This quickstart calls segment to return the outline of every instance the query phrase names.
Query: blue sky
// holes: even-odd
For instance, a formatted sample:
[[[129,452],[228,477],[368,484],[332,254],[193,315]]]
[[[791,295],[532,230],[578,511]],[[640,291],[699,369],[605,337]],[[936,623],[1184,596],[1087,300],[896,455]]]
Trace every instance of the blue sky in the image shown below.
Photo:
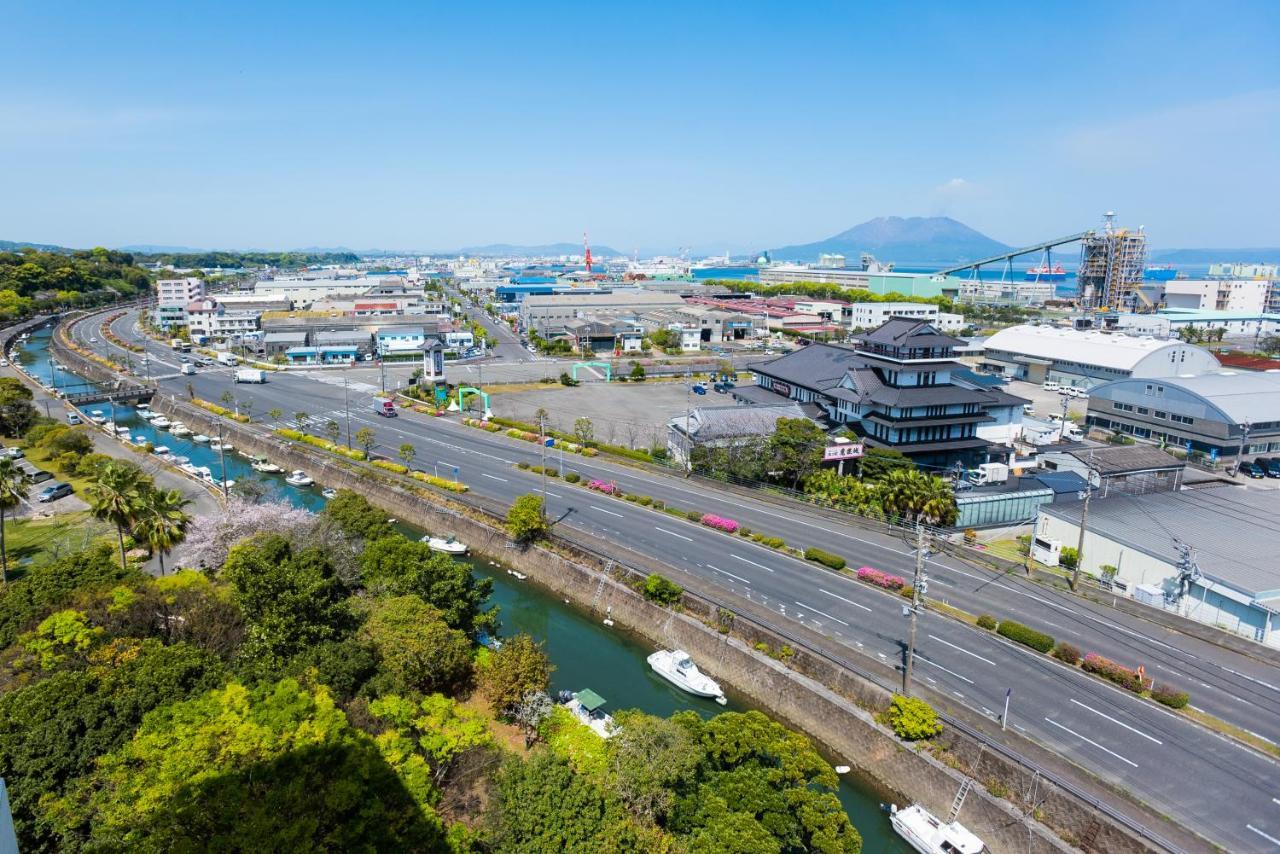
[[[173,244],[206,247],[352,246],[431,249],[481,243],[575,241],[583,231],[620,250],[686,246],[735,251],[819,239],[875,216],[948,214],[1008,243],[1030,242],[1091,227],[1110,208],[1128,225],[1145,225],[1157,247],[1280,245],[1280,7],[1275,3],[685,3],[585,4],[561,3],[43,3],[10,1],[4,5],[5,49],[0,52],[0,238],[77,245]]]

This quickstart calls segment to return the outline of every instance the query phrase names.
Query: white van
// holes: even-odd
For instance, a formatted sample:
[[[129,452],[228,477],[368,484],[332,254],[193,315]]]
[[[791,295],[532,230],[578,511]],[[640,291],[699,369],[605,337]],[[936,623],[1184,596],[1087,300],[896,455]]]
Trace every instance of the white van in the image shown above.
[[[190,363],[182,363],[180,372],[184,375],[193,375],[197,373],[196,367]]]
[[[1046,380],[1043,384],[1043,389],[1046,391],[1057,391],[1060,389],[1060,385],[1057,381]]]

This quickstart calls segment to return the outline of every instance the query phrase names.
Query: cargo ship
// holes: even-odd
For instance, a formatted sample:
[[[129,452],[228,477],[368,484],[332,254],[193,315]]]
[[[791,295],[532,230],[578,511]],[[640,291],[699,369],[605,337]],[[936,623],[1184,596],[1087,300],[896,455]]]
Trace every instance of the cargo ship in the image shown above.
[[[1144,268],[1143,278],[1147,281],[1169,281],[1178,277],[1178,270],[1171,265],[1152,265]]]
[[[1058,264],[1051,267],[1046,264],[1041,264],[1026,270],[1025,279],[1029,281],[1063,281],[1066,277],[1066,272],[1062,265]]]

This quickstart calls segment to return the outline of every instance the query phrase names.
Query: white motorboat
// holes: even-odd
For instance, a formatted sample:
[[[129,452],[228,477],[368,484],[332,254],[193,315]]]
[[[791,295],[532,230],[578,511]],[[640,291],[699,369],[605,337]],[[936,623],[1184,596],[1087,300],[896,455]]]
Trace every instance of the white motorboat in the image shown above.
[[[170,421],[165,415],[157,415],[151,422],[152,426],[161,430],[168,429],[172,426]]]
[[[719,685],[709,677],[701,673],[687,653],[681,650],[670,651],[660,650],[647,657],[647,661],[653,671],[683,690],[696,696],[711,698],[722,705],[727,702]]]
[[[147,437],[139,434],[132,437],[133,443],[140,446],[147,444],[151,440]]]
[[[192,437],[192,441],[202,444],[209,443],[212,438],[204,434],[196,434]]]
[[[171,453],[171,449],[167,446],[161,445],[157,445],[153,447],[153,454],[162,457]]]
[[[455,555],[463,555],[467,553],[468,547],[463,543],[457,540],[452,536],[445,538],[432,536],[428,535],[423,537],[421,541],[426,543],[432,551]]]
[[[127,438],[130,434],[130,428],[125,426],[116,426],[114,432],[118,435]]]
[[[100,410],[92,410],[89,414],[89,419],[92,423],[100,425],[105,424],[106,420],[104,413]]]
[[[307,487],[312,485],[314,481],[304,470],[294,470],[287,475],[285,480],[289,485],[297,487]]]
[[[144,414],[150,411],[150,407],[148,403],[138,403],[134,407],[139,416],[146,417]]]
[[[331,500],[337,496],[338,490],[331,487],[329,487],[322,490],[322,496],[327,500]]]
[[[229,442],[212,439],[210,445],[210,450],[221,452],[225,451],[228,452],[234,450],[234,446]]]
[[[252,458],[251,467],[253,470],[264,473],[278,473],[283,470],[277,465],[270,462],[264,455],[259,455]]]
[[[182,422],[173,422],[170,428],[170,431],[172,435],[180,437],[188,437],[194,434],[192,430]]]
[[[149,421],[158,417],[160,415],[148,409],[139,409],[136,414],[141,419]]]
[[[918,803],[904,808],[890,807],[890,818],[893,829],[913,848],[922,854],[979,854],[988,850],[983,841],[958,822],[943,822]]]

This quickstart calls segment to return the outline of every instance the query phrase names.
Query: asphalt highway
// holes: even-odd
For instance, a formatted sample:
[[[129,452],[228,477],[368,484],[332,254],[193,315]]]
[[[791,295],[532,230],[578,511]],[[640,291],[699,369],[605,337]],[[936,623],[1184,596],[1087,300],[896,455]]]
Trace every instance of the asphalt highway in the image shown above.
[[[924,612],[917,632],[916,679],[977,713],[996,719],[1011,688],[1009,729],[1046,746],[1232,851],[1280,850],[1280,764],[1150,703],[996,636],[932,612]],[[710,588],[731,591],[887,665],[901,663],[907,626],[900,598],[753,543],[662,513],[548,478],[547,510],[556,523],[583,530],[689,572]],[[1149,673],[1192,692],[1195,706],[1270,738],[1280,739],[1280,671],[1275,667],[1010,575],[1002,575],[938,554],[929,560],[930,597],[973,612],[1009,616],[1130,665],[1145,664]],[[216,402],[228,388],[241,400],[252,399],[255,420],[266,421],[269,409],[280,407],[282,427],[303,411],[313,433],[331,418],[352,431],[372,426],[387,457],[405,441],[416,446],[416,467],[462,478],[476,494],[504,502],[541,488],[542,478],[516,468],[517,461],[540,462],[538,446],[463,426],[451,420],[409,414],[389,420],[372,413],[376,385],[356,380],[344,390],[341,373],[322,371],[275,373],[265,385],[233,385],[229,369],[203,369],[194,376],[180,376],[174,352],[141,336],[132,313],[114,322],[115,334],[148,347],[151,374],[163,391],[183,398],[188,380],[200,397]],[[853,566],[868,565],[909,577],[915,558],[910,544],[890,534],[838,522],[799,506],[743,497],[667,475],[643,472],[605,460],[568,456],[564,467],[685,508],[718,513],[797,546],[816,546],[845,556]],[[100,339],[99,319],[78,323],[74,335],[104,353],[115,346]],[[548,448],[547,464],[557,465],[560,456]]]

